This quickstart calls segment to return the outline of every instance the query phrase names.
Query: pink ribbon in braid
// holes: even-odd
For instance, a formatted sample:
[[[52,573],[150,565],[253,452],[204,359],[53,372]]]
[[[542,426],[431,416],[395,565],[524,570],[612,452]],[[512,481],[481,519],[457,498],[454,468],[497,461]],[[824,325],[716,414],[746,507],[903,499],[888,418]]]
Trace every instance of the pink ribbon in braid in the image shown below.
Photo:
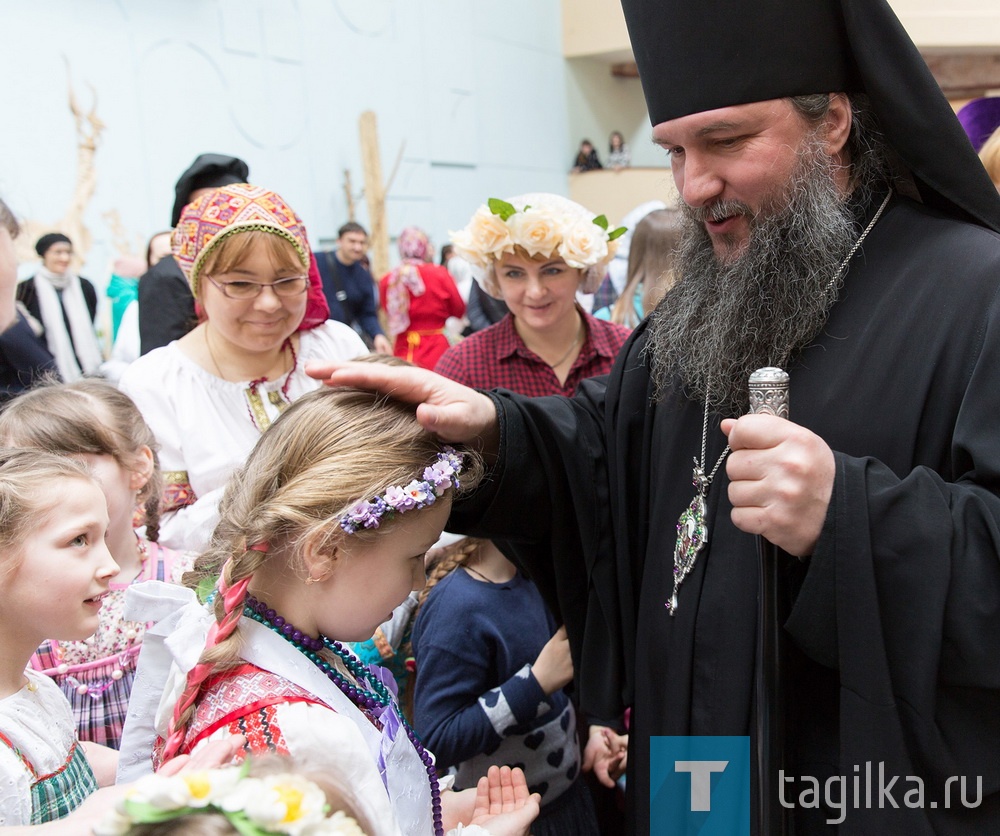
[[[242,615],[243,605],[252,575],[247,576],[230,587],[226,581],[227,572],[231,569],[233,558],[229,557],[220,575],[218,589],[223,601],[224,613],[222,620],[212,624],[208,632],[203,653],[227,639],[234,631]],[[186,736],[186,727],[179,725],[180,718],[194,703],[204,682],[214,671],[214,665],[199,662],[188,672],[186,686],[174,709],[171,726],[172,730],[165,743],[163,753],[163,762],[178,754]],[[269,548],[267,542],[250,546],[250,549],[266,553]]]

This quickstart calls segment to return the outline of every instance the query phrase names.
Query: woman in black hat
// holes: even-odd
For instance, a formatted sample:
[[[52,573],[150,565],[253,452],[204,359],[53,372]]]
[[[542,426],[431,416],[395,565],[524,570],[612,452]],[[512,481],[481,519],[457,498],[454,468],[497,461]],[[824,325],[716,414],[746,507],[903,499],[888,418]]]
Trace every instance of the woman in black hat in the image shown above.
[[[103,357],[94,327],[97,305],[97,295],[93,284],[87,279],[77,276],[72,268],[73,249],[71,240],[64,234],[55,232],[44,235],[36,242],[36,250],[43,263],[34,276],[22,282],[17,288],[17,299],[41,325],[43,338],[56,363],[60,376],[68,382],[84,376],[98,374]]]

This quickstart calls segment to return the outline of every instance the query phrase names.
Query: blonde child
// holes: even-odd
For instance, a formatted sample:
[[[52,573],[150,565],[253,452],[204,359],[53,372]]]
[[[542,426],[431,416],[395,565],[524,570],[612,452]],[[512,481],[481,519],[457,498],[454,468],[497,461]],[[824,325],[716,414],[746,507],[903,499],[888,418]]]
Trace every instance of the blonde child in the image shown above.
[[[220,574],[211,616],[192,599],[174,628],[174,659],[156,719],[162,758],[191,751],[203,741],[234,730],[247,736],[246,752],[290,754],[312,769],[349,763],[347,779],[374,834],[441,834],[454,823],[469,822],[475,795],[442,792],[432,758],[400,715],[391,676],[380,669],[366,667],[338,641],[364,641],[424,579],[423,555],[441,535],[455,492],[477,482],[479,465],[438,442],[418,425],[413,407],[355,390],[323,390],[301,397],[269,428],[227,487],[210,547],[198,566],[207,575]],[[537,811],[535,796],[519,808],[529,821]],[[192,644],[205,647],[199,657]]]
[[[118,570],[106,544],[108,509],[101,487],[80,463],[47,452],[0,448],[0,592],[5,604],[0,610],[0,828],[10,836],[29,834],[71,836],[88,833],[116,801],[122,790],[112,786],[117,753],[105,746],[78,740],[71,708],[55,683],[28,666],[31,655],[47,635],[68,641],[83,640],[97,628],[100,610]],[[176,774],[185,767],[210,768],[230,761],[242,739],[229,737],[206,748],[188,762],[181,757],[163,766],[163,774]]]
[[[48,635],[65,640],[83,640],[96,629],[103,600],[119,570],[104,541],[109,515],[102,490],[79,464],[44,452],[0,449],[0,552],[3,556],[0,585],[4,603],[0,613],[0,826],[40,824],[66,816],[98,787],[88,755],[103,775],[113,775],[113,751],[78,741],[71,709],[55,684],[28,666],[31,655]]]
[[[125,590],[133,583],[154,579],[179,583],[181,575],[191,567],[191,556],[161,547],[157,542],[159,515],[160,480],[157,463],[157,442],[132,400],[109,384],[95,380],[83,380],[68,384],[50,385],[28,392],[12,402],[0,416],[0,439],[9,446],[36,448],[71,457],[86,465],[104,490],[110,517],[106,542],[120,570],[103,600],[96,632],[84,641],[64,641],[48,636],[31,659],[32,668],[54,679],[72,705],[79,738],[118,749],[135,673],[136,661],[145,628],[144,622],[126,620],[123,613]],[[144,528],[134,529],[135,511],[142,505]]]

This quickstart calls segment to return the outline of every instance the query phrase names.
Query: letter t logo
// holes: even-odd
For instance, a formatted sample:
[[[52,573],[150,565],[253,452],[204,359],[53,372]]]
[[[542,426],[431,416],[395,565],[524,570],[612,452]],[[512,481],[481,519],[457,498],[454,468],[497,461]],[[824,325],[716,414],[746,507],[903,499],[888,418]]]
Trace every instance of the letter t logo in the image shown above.
[[[690,772],[690,811],[695,812],[711,812],[711,774],[724,771],[730,761],[674,761],[674,772]]]

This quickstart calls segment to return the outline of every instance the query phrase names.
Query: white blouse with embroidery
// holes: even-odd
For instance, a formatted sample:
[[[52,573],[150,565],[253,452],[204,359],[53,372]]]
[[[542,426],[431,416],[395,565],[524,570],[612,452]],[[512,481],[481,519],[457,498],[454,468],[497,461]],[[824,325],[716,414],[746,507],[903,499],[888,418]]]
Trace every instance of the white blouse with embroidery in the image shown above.
[[[39,776],[54,773],[65,765],[76,738],[76,724],[68,702],[60,690],[49,678],[29,669],[24,672],[34,690],[26,686],[0,701],[0,730],[32,765]],[[29,824],[31,820],[31,788],[34,778],[17,753],[4,743],[0,743],[0,827]]]
[[[159,458],[167,487],[188,484],[196,499],[193,503],[162,515],[159,542],[169,548],[199,552],[205,548],[218,520],[217,506],[229,477],[245,460],[265,427],[293,400],[319,387],[321,382],[306,375],[303,368],[308,361],[347,360],[369,352],[361,339],[348,325],[330,320],[323,325],[301,333],[297,364],[291,372],[275,380],[260,384],[254,396],[247,382],[227,382],[204,369],[180,350],[175,341],[136,360],[121,377],[120,388],[134,400],[160,445]],[[280,394],[290,375],[286,400]]]

